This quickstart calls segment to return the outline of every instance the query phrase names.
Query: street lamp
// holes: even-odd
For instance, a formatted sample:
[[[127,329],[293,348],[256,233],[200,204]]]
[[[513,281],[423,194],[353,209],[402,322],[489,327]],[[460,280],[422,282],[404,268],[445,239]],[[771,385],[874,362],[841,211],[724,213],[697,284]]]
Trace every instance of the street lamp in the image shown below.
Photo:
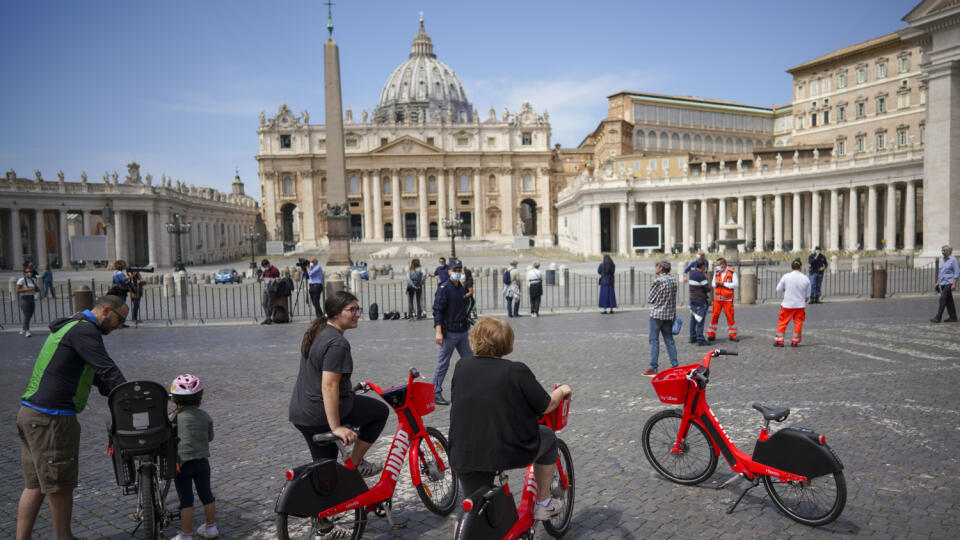
[[[249,241],[251,245],[251,257],[250,268],[255,271],[257,267],[255,259],[255,242],[259,241],[261,234],[254,232],[254,227],[250,225],[248,232],[245,236],[245,240]]]
[[[185,269],[182,259],[181,236],[190,232],[192,223],[182,223],[182,216],[178,213],[174,213],[173,217],[175,221],[166,223],[166,228],[168,233],[175,235],[176,241],[176,254],[175,271],[184,271]]]
[[[457,232],[463,230],[461,229],[463,222],[462,218],[456,217],[454,208],[449,210],[450,218],[441,218],[441,223],[444,228],[448,230],[451,240],[451,258],[456,258],[455,239]]]

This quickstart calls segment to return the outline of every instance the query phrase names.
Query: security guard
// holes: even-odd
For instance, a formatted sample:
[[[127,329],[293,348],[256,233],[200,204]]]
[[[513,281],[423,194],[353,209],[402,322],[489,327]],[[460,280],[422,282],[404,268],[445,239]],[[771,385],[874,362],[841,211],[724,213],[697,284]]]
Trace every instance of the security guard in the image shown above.
[[[725,258],[719,257],[715,265],[716,269],[713,281],[714,293],[714,301],[711,321],[707,333],[707,341],[714,341],[716,337],[717,326],[721,312],[726,316],[728,326],[729,340],[739,342],[734,313],[734,299],[735,291],[739,286],[738,275],[733,269],[728,267]]]
[[[456,347],[461,359],[474,356],[468,341],[468,314],[466,308],[467,301],[465,297],[467,290],[463,283],[464,277],[462,261],[452,258],[449,264],[449,279],[438,287],[435,296],[433,311],[436,335],[435,340],[439,348],[438,362],[433,379],[435,394],[435,403],[439,405],[450,405],[449,401],[442,397],[442,384],[448,370],[453,351]]]

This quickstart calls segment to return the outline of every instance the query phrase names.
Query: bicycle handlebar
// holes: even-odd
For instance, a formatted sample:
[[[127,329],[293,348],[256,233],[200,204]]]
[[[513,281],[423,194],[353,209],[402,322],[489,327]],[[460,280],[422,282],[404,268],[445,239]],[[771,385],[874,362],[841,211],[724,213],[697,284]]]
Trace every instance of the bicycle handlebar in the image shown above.
[[[707,352],[702,358],[701,362],[703,366],[709,368],[710,364],[712,358],[717,356],[728,355],[737,356],[739,352],[735,351],[731,351],[720,349],[714,349]]]

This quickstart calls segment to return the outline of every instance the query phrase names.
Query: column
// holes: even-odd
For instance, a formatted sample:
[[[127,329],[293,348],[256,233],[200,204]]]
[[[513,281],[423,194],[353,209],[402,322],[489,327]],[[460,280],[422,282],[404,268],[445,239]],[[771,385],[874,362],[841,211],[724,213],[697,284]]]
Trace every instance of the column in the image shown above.
[[[908,181],[906,184],[906,190],[904,214],[904,250],[910,251],[915,249],[916,195],[916,185],[914,181]],[[931,246],[927,246],[928,251],[933,249],[937,249],[943,246]]]
[[[459,175],[454,170],[448,179],[449,187],[447,194],[447,198],[448,208],[454,210],[454,217],[457,214],[456,209],[457,208],[456,201],[456,193],[458,190]]]
[[[618,222],[617,241],[618,254],[629,255],[631,251],[629,245],[628,225],[627,214],[627,205],[625,202],[617,203]]]
[[[382,182],[380,170],[376,170],[373,174],[372,183],[373,208],[372,239],[375,241],[383,241],[383,219],[382,188]]]
[[[59,212],[59,230],[58,237],[60,244],[60,258],[61,268],[68,268],[70,261],[69,232],[67,220],[67,210],[61,209]]]
[[[664,252],[670,254],[673,249],[676,242],[674,232],[674,221],[672,201],[664,201],[664,210],[663,214],[664,228],[664,237],[665,247]]]
[[[591,230],[590,253],[595,254],[599,254],[601,251],[601,247],[602,243],[601,238],[600,213],[600,205],[596,203],[591,205],[590,212]]]
[[[783,240],[784,236],[783,225],[784,220],[783,215],[783,195],[779,193],[774,196],[774,222],[773,226],[774,230],[774,251],[778,252],[783,250]]]
[[[440,169],[437,174],[438,198],[438,218],[443,219],[448,218],[447,183],[447,179],[444,170]],[[444,239],[448,238],[449,236],[447,229],[442,226],[442,222],[437,222],[440,227],[439,234],[439,238]]]
[[[20,210],[16,207],[10,208],[10,217],[9,230],[11,235],[12,263],[12,270],[17,271],[22,270],[23,261],[22,254],[23,250],[22,246],[21,237]]]
[[[691,245],[690,236],[691,236],[690,225],[690,200],[682,200],[682,209],[681,220],[682,218],[681,229],[682,236],[681,240],[683,253],[689,253]]]
[[[480,169],[474,169],[474,181],[473,185],[474,189],[474,198],[473,234],[473,238],[485,238],[485,212],[486,206],[483,201],[484,188],[482,172]],[[547,230],[549,234],[550,217],[549,212],[546,221],[548,228]]]
[[[859,203],[857,187],[849,188],[848,196],[849,204],[849,215],[850,221],[848,229],[848,235],[849,241],[845,243],[845,249],[856,249],[859,242],[859,220],[858,211]]]
[[[417,173],[417,189],[418,211],[418,233],[417,240],[422,241],[429,240],[429,229],[427,192],[426,181],[426,171],[421,169]]]
[[[747,221],[745,198],[741,196],[737,198],[737,223],[740,227],[742,229],[735,234],[738,239],[742,233],[745,240],[749,227]],[[745,244],[741,242],[737,247],[738,252],[745,252]]]
[[[896,188],[895,184],[891,182],[887,186],[885,198],[885,220],[884,235],[886,242],[885,249],[888,253],[896,250],[896,235],[897,231],[896,222],[897,213],[896,196]]]
[[[755,214],[754,218],[755,224],[755,251],[760,252],[764,251],[764,224],[765,220],[764,211],[764,205],[763,196],[761,195],[756,197],[755,202]]]
[[[43,271],[43,266],[47,264],[46,242],[45,235],[45,227],[43,209],[35,209],[35,236],[34,240],[36,245],[37,254],[37,258],[35,262],[35,268],[39,271]]]
[[[147,212],[147,226],[148,248],[148,258],[150,266],[157,266],[159,261],[158,252],[159,254],[159,240],[157,236],[157,231],[158,227],[156,211],[150,208]]]
[[[814,248],[821,246],[821,223],[822,219],[821,206],[821,197],[820,192],[814,191],[811,194],[811,218],[810,222],[811,232],[811,247]]]
[[[375,227],[373,216],[373,207],[372,186],[371,173],[368,171],[362,171],[362,181],[363,203],[364,212],[363,215],[363,238],[366,240],[373,240]]]
[[[502,225],[501,229],[503,235],[512,238],[515,233],[515,219],[513,174],[513,169],[503,169],[503,173],[499,179],[501,191],[502,211]],[[599,229],[599,207],[596,208],[597,218],[596,225]],[[599,253],[599,242],[597,248],[593,253]]]
[[[830,190],[830,214],[829,249],[832,251],[839,251],[839,194],[838,189],[835,188]]]
[[[656,212],[655,203],[649,201],[645,203],[645,225],[653,225],[655,220]],[[644,250],[645,253],[651,253],[653,250],[646,249],[648,250]],[[661,226],[661,235],[663,232],[663,226]]]
[[[727,224],[728,219],[727,212],[727,205],[728,201],[721,197],[718,201],[718,210],[717,221],[718,225],[717,230],[718,240],[723,238],[722,227]]]
[[[792,247],[793,251],[800,251],[802,247],[802,230],[801,226],[802,206],[801,208],[802,196],[800,193],[795,192],[792,196]]]
[[[710,237],[709,228],[710,207],[708,199],[701,199],[700,204],[700,248],[706,252],[710,242],[709,235]]]
[[[173,221],[166,210],[157,213],[158,225],[160,234],[159,239],[159,258],[155,261],[158,267],[167,267],[172,266],[175,256],[172,245],[175,245],[175,240],[171,238],[171,234],[166,231],[166,223]],[[245,235],[249,232],[244,229],[243,234]],[[245,245],[247,248],[249,243],[245,241]]]
[[[864,249],[873,251],[877,249],[877,188],[875,184],[868,187],[867,212],[865,227]]]
[[[802,232],[802,245],[808,250],[814,246],[818,245],[818,241],[813,241],[811,233],[811,224],[813,220],[811,212],[811,201],[813,194],[812,192],[809,197],[801,194],[801,198],[803,209],[802,224],[801,228]]]
[[[392,173],[391,187],[392,193],[392,208],[393,230],[393,241],[399,241],[403,239],[403,224],[401,220],[402,190],[401,191],[399,170],[395,169]]]

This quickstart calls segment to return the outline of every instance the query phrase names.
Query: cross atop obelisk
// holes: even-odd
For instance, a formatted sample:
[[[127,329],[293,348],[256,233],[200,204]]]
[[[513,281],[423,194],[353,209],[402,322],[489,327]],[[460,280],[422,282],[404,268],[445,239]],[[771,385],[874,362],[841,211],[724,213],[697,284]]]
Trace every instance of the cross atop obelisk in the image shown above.
[[[326,142],[327,207],[325,211],[329,249],[328,266],[347,266],[351,264],[350,249],[350,220],[345,173],[345,158],[338,46],[333,39],[332,2],[329,0],[325,3],[328,7],[328,28],[330,35],[324,46],[324,83]]]

